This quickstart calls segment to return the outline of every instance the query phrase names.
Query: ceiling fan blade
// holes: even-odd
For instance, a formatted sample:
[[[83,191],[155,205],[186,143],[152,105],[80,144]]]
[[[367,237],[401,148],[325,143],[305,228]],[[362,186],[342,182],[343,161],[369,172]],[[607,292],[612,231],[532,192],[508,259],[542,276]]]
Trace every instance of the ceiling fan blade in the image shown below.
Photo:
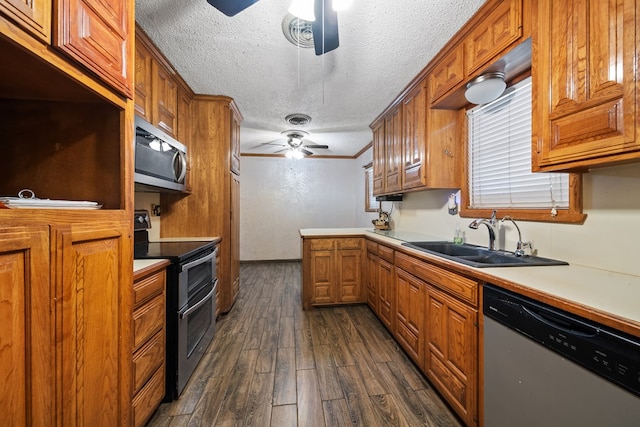
[[[259,0],[207,0],[209,4],[217,9],[223,13],[227,16],[233,16],[257,2]]]
[[[288,147],[286,148],[285,148],[272,152],[275,154],[290,150],[290,148]]]
[[[308,156],[313,155],[314,153],[303,148],[299,148],[299,152],[300,151],[304,154]]]
[[[338,29],[337,12],[333,10],[330,0],[315,0],[314,9],[316,19],[312,24],[312,29],[315,51],[318,56],[333,50],[339,46]]]
[[[305,145],[304,148],[317,149],[327,149],[329,148],[328,145],[314,144],[308,144],[310,145]]]

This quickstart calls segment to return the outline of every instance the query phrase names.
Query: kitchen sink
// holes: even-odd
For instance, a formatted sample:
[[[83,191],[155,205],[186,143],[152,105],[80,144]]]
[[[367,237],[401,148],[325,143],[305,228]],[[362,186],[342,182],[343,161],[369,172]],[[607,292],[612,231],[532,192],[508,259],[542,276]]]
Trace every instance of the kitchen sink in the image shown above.
[[[460,245],[445,241],[431,242],[405,242],[403,245],[467,265],[480,268],[485,267],[511,267],[568,265],[568,263],[563,261],[533,256],[517,256],[513,253],[504,251],[491,251],[484,247],[467,244]]]

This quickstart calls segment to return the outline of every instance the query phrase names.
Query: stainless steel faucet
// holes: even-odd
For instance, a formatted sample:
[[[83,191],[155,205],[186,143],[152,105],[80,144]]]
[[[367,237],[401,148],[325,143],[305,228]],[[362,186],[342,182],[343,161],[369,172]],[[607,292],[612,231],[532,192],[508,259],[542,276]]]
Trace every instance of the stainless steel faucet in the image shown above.
[[[469,224],[469,228],[474,229],[478,229],[479,225],[483,224],[487,227],[489,234],[489,240],[488,249],[492,251],[496,250],[495,245],[495,236],[497,228],[496,210],[494,210],[489,220],[482,218],[476,219]]]
[[[518,238],[517,245],[516,249],[514,253],[517,256],[522,256],[526,255],[525,250],[527,248],[532,249],[532,245],[531,242],[522,242],[522,235],[518,225],[513,218],[508,215],[502,218],[501,223],[502,223],[506,220],[511,221],[515,227],[518,233]]]

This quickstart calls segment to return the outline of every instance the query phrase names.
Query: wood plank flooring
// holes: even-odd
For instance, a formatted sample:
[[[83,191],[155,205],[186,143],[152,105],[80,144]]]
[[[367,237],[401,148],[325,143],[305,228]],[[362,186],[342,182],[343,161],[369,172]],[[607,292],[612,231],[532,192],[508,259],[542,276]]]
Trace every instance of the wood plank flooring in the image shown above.
[[[229,314],[219,319],[215,338],[178,401],[160,405],[148,426],[275,426],[279,427],[302,426],[458,426],[462,425],[426,381],[371,311],[366,305],[316,309],[304,312],[301,307],[301,266],[299,262],[247,263],[240,266],[241,289],[237,302]]]

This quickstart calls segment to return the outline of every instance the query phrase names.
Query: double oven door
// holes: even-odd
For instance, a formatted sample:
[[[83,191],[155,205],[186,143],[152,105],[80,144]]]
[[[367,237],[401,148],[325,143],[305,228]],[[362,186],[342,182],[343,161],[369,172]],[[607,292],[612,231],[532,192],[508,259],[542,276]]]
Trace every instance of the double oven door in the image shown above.
[[[173,400],[178,397],[183,390],[210,343],[215,333],[216,294],[217,290],[216,265],[216,257],[217,249],[199,254],[176,265],[177,291],[174,295],[176,303],[171,304],[172,308],[167,311],[167,393],[166,400]]]

